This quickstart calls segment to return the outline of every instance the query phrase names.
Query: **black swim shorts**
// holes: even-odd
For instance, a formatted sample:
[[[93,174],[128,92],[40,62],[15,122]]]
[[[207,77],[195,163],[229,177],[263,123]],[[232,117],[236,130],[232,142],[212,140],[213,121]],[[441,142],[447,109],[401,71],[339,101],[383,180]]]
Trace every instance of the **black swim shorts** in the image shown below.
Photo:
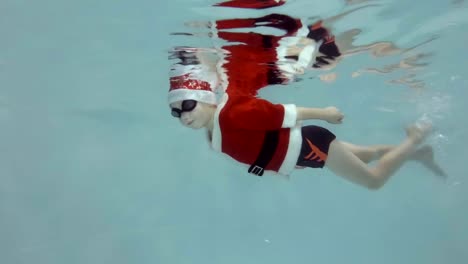
[[[325,164],[328,154],[330,144],[336,137],[333,133],[326,129],[322,127],[311,125],[302,127],[302,142],[301,151],[297,163],[298,166],[316,168],[322,168]]]

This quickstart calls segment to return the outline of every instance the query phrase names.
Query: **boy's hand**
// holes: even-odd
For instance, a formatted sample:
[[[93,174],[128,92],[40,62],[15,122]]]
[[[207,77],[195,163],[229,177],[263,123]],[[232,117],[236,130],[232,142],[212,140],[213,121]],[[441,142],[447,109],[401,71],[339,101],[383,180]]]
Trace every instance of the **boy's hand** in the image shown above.
[[[324,112],[325,114],[323,119],[329,123],[336,124],[341,124],[343,120],[344,116],[339,110],[339,109],[333,106],[328,107],[324,108]]]

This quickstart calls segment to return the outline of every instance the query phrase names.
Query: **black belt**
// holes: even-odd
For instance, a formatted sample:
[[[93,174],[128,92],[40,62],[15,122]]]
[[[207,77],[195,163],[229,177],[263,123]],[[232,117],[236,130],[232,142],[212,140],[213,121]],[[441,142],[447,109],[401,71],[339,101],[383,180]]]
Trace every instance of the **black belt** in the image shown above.
[[[248,172],[258,176],[262,176],[264,172],[265,167],[269,164],[276,150],[278,144],[279,138],[279,130],[272,131],[266,131],[261,151],[257,157],[256,161],[252,164],[248,170]]]

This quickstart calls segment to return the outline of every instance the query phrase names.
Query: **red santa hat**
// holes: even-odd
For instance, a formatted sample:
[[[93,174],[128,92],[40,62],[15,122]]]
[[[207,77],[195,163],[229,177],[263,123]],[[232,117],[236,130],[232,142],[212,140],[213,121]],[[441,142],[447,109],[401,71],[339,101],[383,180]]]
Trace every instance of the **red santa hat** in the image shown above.
[[[215,93],[215,84],[206,76],[200,76],[203,71],[199,65],[177,65],[180,67],[176,67],[171,70],[170,87],[168,97],[168,103],[170,104],[174,102],[186,100],[197,100],[195,101],[211,104],[217,104],[217,97]]]

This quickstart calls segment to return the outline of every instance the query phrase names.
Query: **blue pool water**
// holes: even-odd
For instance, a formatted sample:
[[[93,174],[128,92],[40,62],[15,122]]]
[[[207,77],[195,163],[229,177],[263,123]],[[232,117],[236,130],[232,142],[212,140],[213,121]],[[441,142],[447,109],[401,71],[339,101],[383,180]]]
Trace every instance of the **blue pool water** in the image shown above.
[[[206,0],[136,1],[109,1],[8,0],[0,2],[0,263],[94,264],[147,263],[175,264],[184,263],[262,263],[457,264],[468,263],[468,187],[464,165],[467,161],[468,129],[466,122],[468,78],[466,47],[468,40],[468,4],[465,0],[441,1],[325,1],[293,0],[283,6],[269,10],[244,10],[209,7],[216,1]],[[365,5],[372,5],[334,21],[333,31],[336,35],[354,28],[360,30],[353,43],[356,47],[387,40],[402,50],[424,43],[407,52],[378,57],[364,51],[345,58],[330,72],[338,76],[334,82],[320,82],[319,73],[311,72],[299,83],[264,89],[260,95],[271,100],[320,107],[335,105],[346,115],[343,125],[320,124],[334,131],[339,138],[360,144],[397,143],[404,138],[404,126],[420,118],[431,119],[436,129],[427,141],[435,147],[437,159],[449,175],[446,181],[434,176],[417,164],[408,163],[379,191],[373,192],[346,182],[325,170],[296,170],[289,181],[274,177],[259,178],[248,175],[244,168],[210,150],[203,132],[184,128],[170,116],[167,105],[168,69],[167,50],[176,45],[206,46],[212,42],[206,38],[170,37],[169,33],[187,31],[183,22],[266,15],[272,11],[298,17],[328,18]],[[425,67],[405,67],[414,57]],[[390,69],[388,73],[378,74],[375,70]]]

